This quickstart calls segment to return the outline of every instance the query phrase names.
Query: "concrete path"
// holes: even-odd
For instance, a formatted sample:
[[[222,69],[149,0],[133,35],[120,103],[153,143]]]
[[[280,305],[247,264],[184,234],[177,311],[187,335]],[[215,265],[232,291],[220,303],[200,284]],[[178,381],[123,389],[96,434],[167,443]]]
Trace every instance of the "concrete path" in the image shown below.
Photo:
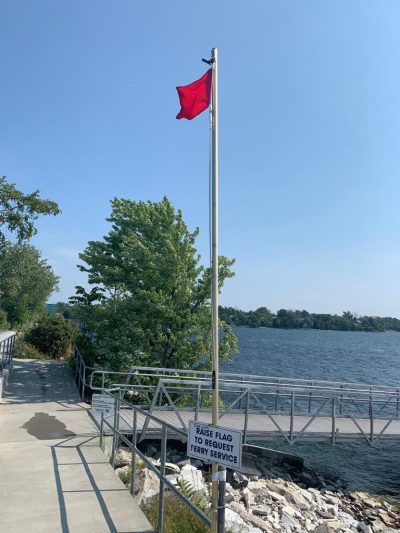
[[[0,409],[0,533],[63,533],[152,532],[152,528],[128,491],[115,473],[98,445],[97,432],[87,413],[87,405],[81,402],[67,364],[55,361],[14,360],[14,365]]]

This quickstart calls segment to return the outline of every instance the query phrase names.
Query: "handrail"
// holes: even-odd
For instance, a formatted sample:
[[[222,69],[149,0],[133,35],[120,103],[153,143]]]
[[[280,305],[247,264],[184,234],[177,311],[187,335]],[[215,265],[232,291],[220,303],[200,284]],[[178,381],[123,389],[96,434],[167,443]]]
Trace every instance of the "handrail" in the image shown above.
[[[332,417],[332,429],[336,424],[336,417],[351,419],[357,429],[356,433],[363,435],[370,444],[382,437],[391,437],[386,431],[392,421],[400,419],[400,388],[352,383],[276,378],[265,376],[220,372],[220,393],[223,404],[221,408],[221,418],[228,413],[244,414],[245,424],[243,433],[246,439],[249,414],[259,413],[266,415],[287,441],[291,443],[304,434],[304,429],[297,437],[294,428],[294,416],[305,415],[310,417],[306,429],[317,417]],[[121,399],[127,394],[134,393],[133,403],[142,403],[146,413],[147,421],[140,437],[144,438],[150,415],[156,410],[173,410],[180,421],[182,420],[180,412],[185,410],[193,412],[197,421],[200,412],[209,411],[211,388],[211,373],[207,371],[180,369],[172,369],[132,366],[128,372],[109,371],[86,366],[77,348],[75,358],[77,383],[83,399],[87,386],[94,392],[106,392],[116,388],[120,391]],[[278,415],[290,416],[291,424],[290,440],[281,430]],[[372,428],[367,436],[360,425],[362,420],[370,420]],[[384,427],[378,435],[373,427],[374,421],[384,420]],[[332,434],[332,444],[336,439],[336,435]]]
[[[5,338],[0,341],[0,374],[9,366],[12,364],[15,349],[16,335],[13,331],[9,336]]]
[[[116,392],[120,392],[117,388],[103,393],[114,398],[114,411],[113,424],[109,423],[104,417],[102,412],[100,427],[100,446],[103,447],[105,433],[104,428],[106,426],[112,431],[112,441],[111,464],[115,466],[115,457],[121,441],[128,447],[132,454],[131,467],[131,494],[135,496],[136,460],[137,455],[159,479],[160,483],[158,509],[158,531],[163,531],[164,505],[164,488],[166,487],[176,495],[185,505],[189,507],[204,524],[209,527],[211,526],[210,518],[188,498],[167,478],[165,472],[167,443],[168,439],[168,429],[180,433],[186,437],[186,433],[176,428],[154,415],[148,415],[150,414],[111,393]],[[161,426],[161,446],[160,469],[144,454],[140,450],[137,445],[137,420],[138,414],[148,416],[155,422]],[[132,435],[132,441],[128,439],[119,429],[119,423],[121,415],[121,408],[122,404],[126,409],[128,408],[133,411]]]
[[[220,380],[224,382],[232,381],[236,383],[240,382],[244,384],[252,383],[256,383],[281,386],[284,385],[300,387],[326,387],[334,389],[339,388],[344,390],[348,389],[361,390],[369,390],[372,386],[375,392],[379,391],[386,392],[391,391],[396,392],[398,388],[384,385],[372,385],[364,383],[306,379],[288,378],[278,377],[225,372],[219,372]],[[193,370],[150,367],[131,366],[128,372],[121,372],[96,369],[92,372],[91,377],[90,386],[95,390],[99,390],[102,388],[95,385],[94,382],[96,375],[101,375],[105,381],[106,377],[118,376],[133,376],[137,378],[167,378],[172,376],[186,378],[186,376],[203,380],[210,380],[212,376],[212,372]]]

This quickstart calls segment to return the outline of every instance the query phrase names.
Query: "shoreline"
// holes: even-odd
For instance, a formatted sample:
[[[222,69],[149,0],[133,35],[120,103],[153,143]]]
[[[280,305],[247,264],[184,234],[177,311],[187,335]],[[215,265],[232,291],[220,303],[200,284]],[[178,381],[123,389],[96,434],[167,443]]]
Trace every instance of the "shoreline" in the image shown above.
[[[335,531],[373,533],[398,531],[400,527],[400,509],[392,505],[381,496],[355,490],[348,490],[341,480],[328,479],[306,464],[301,457],[255,446],[245,446],[243,453],[243,465],[239,472],[227,468],[225,525],[227,530],[235,533],[288,532],[313,531],[317,533],[329,533]],[[209,505],[211,490],[211,476],[210,465],[198,460],[188,458],[181,443],[169,444],[167,455],[169,480],[178,485],[179,478],[189,484],[196,495]],[[135,483],[139,504],[144,512],[149,512],[158,498],[158,477],[138,460],[138,477]],[[117,474],[130,485],[131,453],[121,448],[117,454],[115,464]],[[159,442],[153,441],[144,444],[142,451],[157,468],[160,464]]]

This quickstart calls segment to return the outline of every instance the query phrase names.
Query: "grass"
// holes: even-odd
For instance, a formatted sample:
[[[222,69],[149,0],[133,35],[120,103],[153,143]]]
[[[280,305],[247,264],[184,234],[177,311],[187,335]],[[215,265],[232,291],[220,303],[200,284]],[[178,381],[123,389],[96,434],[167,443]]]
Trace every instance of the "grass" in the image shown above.
[[[15,347],[15,351],[13,356],[16,358],[25,359],[40,359],[38,360],[48,359],[48,357],[33,346],[27,342],[22,338],[17,338]]]
[[[164,498],[164,533],[209,533],[210,529],[183,503],[179,499],[178,497],[170,493],[165,493]],[[152,526],[156,529],[158,525],[158,498],[155,497],[146,515]]]

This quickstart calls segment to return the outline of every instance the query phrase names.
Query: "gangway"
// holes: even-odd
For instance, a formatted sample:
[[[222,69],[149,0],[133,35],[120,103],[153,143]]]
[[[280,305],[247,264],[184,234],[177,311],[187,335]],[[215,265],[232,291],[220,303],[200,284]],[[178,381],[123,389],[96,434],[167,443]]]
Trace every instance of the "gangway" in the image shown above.
[[[332,444],[362,439],[372,446],[384,440],[400,440],[400,389],[386,386],[376,386],[363,384],[299,379],[220,372],[220,425],[242,431],[244,443],[258,441],[282,440],[292,445],[300,441],[327,441]],[[134,413],[136,409],[136,430],[139,439],[159,437],[161,429],[152,417],[165,421],[179,432],[187,433],[188,423],[191,419],[211,423],[211,372],[149,367],[131,367],[128,372],[112,372],[85,366],[78,351],[75,351],[75,360],[78,385],[83,394],[97,392],[114,395],[117,415],[114,421],[110,419],[106,423],[118,424],[119,430],[126,434],[133,433]]]

